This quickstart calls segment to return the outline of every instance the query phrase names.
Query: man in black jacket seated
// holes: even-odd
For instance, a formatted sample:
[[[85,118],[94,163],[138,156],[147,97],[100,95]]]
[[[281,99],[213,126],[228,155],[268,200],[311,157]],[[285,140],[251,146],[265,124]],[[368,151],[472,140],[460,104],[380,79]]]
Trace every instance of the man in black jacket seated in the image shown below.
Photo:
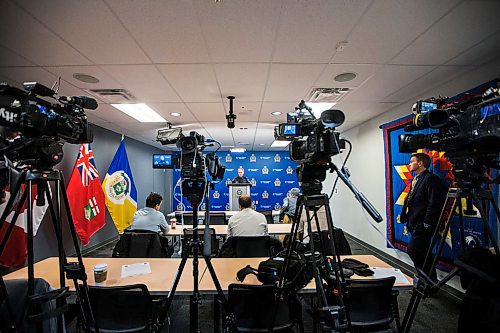
[[[432,263],[432,257],[427,262],[426,267],[423,267],[428,248],[431,246],[431,239],[437,225],[444,202],[446,198],[446,187],[443,181],[437,176],[428,170],[430,163],[430,157],[424,153],[417,153],[412,155],[409,163],[410,171],[415,174],[409,193],[405,200],[400,218],[401,223],[406,223],[411,236],[408,246],[408,254],[412,260],[416,268],[422,270],[427,273]],[[430,273],[430,277],[435,281],[438,279],[435,271]]]

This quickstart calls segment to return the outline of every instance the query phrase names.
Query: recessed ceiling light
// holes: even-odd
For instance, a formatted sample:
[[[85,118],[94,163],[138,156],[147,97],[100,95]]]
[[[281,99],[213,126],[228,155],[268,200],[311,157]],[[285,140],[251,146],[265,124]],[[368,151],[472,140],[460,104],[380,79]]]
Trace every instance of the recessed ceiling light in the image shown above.
[[[286,147],[290,144],[291,141],[276,140],[271,144],[271,148]]]
[[[170,113],[170,115],[176,117],[180,117],[181,115],[182,114],[177,112],[174,112]]]
[[[352,80],[358,76],[354,73],[350,72],[345,72],[347,73],[338,74],[340,75],[335,76],[334,80],[338,82],[347,82]]]
[[[86,74],[80,73],[77,73],[73,74],[73,77],[78,80],[85,83],[90,83],[94,84],[100,82],[99,79],[93,76]]]
[[[138,103],[134,104],[110,104],[114,107],[126,114],[132,117],[140,122],[167,122],[167,121],[147,105],[143,103]]]
[[[271,115],[276,116],[278,116],[282,114],[282,112],[278,111],[275,111],[271,112]]]
[[[263,143],[258,144],[261,146],[265,146],[267,144]]]
[[[229,150],[233,153],[243,153],[247,150],[244,148],[232,148]]]

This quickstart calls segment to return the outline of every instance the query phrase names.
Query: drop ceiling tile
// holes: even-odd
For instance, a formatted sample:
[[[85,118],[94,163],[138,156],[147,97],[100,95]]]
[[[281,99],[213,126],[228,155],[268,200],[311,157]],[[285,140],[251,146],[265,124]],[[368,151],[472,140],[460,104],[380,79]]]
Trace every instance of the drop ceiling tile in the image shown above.
[[[95,64],[129,64],[150,63],[150,61],[113,13],[109,9],[103,1],[81,1],[77,0],[51,1],[23,0],[20,4],[59,36],[83,54]]]
[[[208,45],[211,60],[216,63],[243,62],[266,62],[270,61],[274,41],[281,8],[281,1],[253,0],[255,1],[233,0],[227,1],[220,5],[211,1],[196,1],[195,4],[202,30]]]
[[[347,39],[348,43],[343,52],[337,52],[332,60],[336,63],[376,63],[381,64],[386,63],[436,21],[456,4],[459,0],[445,0],[441,1],[427,0],[418,1],[410,0],[385,0],[381,1],[375,1]]]
[[[283,2],[282,14],[275,47],[273,62],[302,63],[328,63],[335,51],[336,44],[344,40],[370,2],[365,0],[361,1],[343,1],[315,0],[313,1],[287,1]]]
[[[226,121],[223,103],[185,103],[195,118],[199,121],[203,123],[208,122],[217,122]]]
[[[224,98],[230,95],[234,95],[238,101],[255,101],[262,100],[268,68],[268,64],[216,64],[215,67],[217,78],[220,88],[221,94]]]
[[[391,94],[386,97],[383,101],[390,102],[404,102],[409,99],[427,92],[431,95],[433,90],[441,85],[445,82],[451,80],[455,77],[459,76],[471,69],[471,67],[455,66],[441,66],[414,81]],[[439,93],[439,91],[435,91],[434,93]]]
[[[242,122],[252,122],[256,123],[258,121],[260,112],[261,102],[254,102],[234,101],[233,108],[234,112],[237,117],[236,122],[236,127]],[[229,103],[226,99],[226,103],[224,105],[227,114],[229,110]]]
[[[363,102],[352,102],[342,101],[335,105],[333,109],[338,109],[345,113],[345,123],[360,122],[365,121],[369,119],[377,116],[400,104],[398,103],[385,103]]]
[[[216,102],[220,101],[220,92],[217,83],[214,70],[211,65],[201,64],[177,64],[175,65],[158,65],[158,69],[160,70],[180,96],[184,102]]]
[[[500,11],[500,2],[496,1],[484,1],[480,2],[472,1],[470,2],[464,2],[426,32],[400,54],[392,60],[392,63],[403,64],[432,64],[439,65],[444,63],[453,58],[458,54],[468,49],[486,37],[484,32],[494,32],[500,30],[500,26],[498,22],[498,14]]]
[[[35,64],[22,56],[14,52],[3,46],[0,46],[0,67],[9,66],[34,66]]]
[[[325,69],[319,79],[313,84],[317,87],[334,87],[345,88],[343,87],[352,88],[357,87],[373,75],[374,75],[376,71],[380,69],[383,65],[363,64],[329,64]],[[352,80],[347,82],[338,82],[334,80],[336,76],[343,73],[355,73],[356,77]]]
[[[149,106],[158,113],[164,118],[174,125],[181,124],[196,122],[197,121],[195,117],[187,107],[184,103],[148,103]],[[181,113],[181,117],[175,117],[170,114],[174,112]]]
[[[291,102],[264,102],[262,106],[262,111],[260,115],[259,121],[261,122],[279,124],[277,123],[282,123],[286,122],[287,118],[287,113],[294,111],[296,106],[299,104],[299,101],[293,101]],[[276,111],[283,112],[278,116],[271,115],[271,112]]]
[[[17,5],[9,1],[2,1],[2,9],[0,12],[0,43],[19,55],[38,65],[51,65],[90,64],[90,61],[83,56],[74,48],[43,25],[31,15]]]
[[[121,84],[97,66],[65,66],[61,67],[43,67],[48,71],[56,76],[61,76],[62,79],[71,84],[82,89],[86,89],[123,88]],[[77,80],[72,76],[77,73],[90,75],[100,80],[98,83],[87,83]]]
[[[122,22],[149,56],[154,63],[207,63],[209,58],[197,16],[191,1],[133,1],[111,0],[106,1]]]
[[[117,109],[108,104],[100,103],[97,110],[98,116],[104,120],[104,121],[112,123],[131,124],[136,125],[140,123],[135,119],[131,117]]]
[[[124,88],[128,90],[137,100],[137,102],[151,103],[158,102],[180,102],[180,99],[154,65],[117,65],[115,66],[108,65],[100,67],[117,81],[122,84]]]
[[[386,96],[391,94],[421,77],[435,68],[434,66],[420,66],[386,65],[379,71],[362,85],[349,93],[347,95],[342,101],[365,101],[380,102],[385,101]]]
[[[264,99],[265,101],[280,102],[293,100],[297,100],[297,104],[302,99],[304,99],[309,92],[319,76],[325,67],[325,65],[310,65],[288,64],[273,64],[271,67],[267,86]]]
[[[446,65],[467,65],[476,66],[481,65],[488,61],[499,57],[500,53],[500,31],[489,36],[485,39],[457,56],[446,63]]]

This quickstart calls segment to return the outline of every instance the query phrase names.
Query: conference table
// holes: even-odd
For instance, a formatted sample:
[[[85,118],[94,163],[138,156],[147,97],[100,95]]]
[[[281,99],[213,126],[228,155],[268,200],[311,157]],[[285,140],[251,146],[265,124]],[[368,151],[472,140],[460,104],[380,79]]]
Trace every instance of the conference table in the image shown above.
[[[95,286],[93,267],[98,264],[106,263],[108,267],[106,286],[117,286],[141,283],[147,286],[151,294],[160,295],[168,294],[178,269],[181,259],[177,258],[98,258],[84,257],[83,260],[88,278],[87,283]],[[227,291],[230,283],[239,283],[236,279],[236,272],[247,265],[257,268],[259,263],[268,258],[212,258],[211,261],[223,290]],[[60,288],[58,262],[58,257],[51,257],[40,261],[34,265],[35,277],[44,279],[54,288]],[[199,260],[199,289],[201,294],[216,294],[216,290],[204,260]],[[191,294],[193,289],[192,266],[192,259],[188,259],[177,288],[176,293],[180,295]],[[349,256],[341,256],[341,259],[348,258],[353,258],[365,263],[374,269],[393,269],[390,265],[372,255],[353,255]],[[140,264],[149,262],[150,274],[122,277],[122,270],[124,265]],[[27,267],[3,276],[4,280],[26,279],[28,275]],[[396,281],[395,288],[411,288],[413,282],[410,277],[404,276],[406,281]],[[243,283],[252,284],[260,284],[255,275],[249,274]],[[313,279],[301,292],[310,293],[315,292],[315,284]],[[373,279],[373,276],[365,277],[353,275],[352,279]],[[67,280],[67,286],[74,290],[73,281]],[[76,258],[68,258],[69,261],[76,261]]]
[[[292,224],[268,224],[268,233],[271,235],[286,235],[290,233]],[[168,233],[162,235],[164,236],[178,236],[183,235],[183,229],[182,225],[177,224],[176,228],[174,229],[171,228]],[[227,236],[227,225],[212,225],[209,227],[214,229],[217,235]],[[205,227],[204,225],[199,225],[198,228],[202,230],[200,230],[200,234],[202,234]],[[184,225],[184,229],[191,229],[193,225]]]

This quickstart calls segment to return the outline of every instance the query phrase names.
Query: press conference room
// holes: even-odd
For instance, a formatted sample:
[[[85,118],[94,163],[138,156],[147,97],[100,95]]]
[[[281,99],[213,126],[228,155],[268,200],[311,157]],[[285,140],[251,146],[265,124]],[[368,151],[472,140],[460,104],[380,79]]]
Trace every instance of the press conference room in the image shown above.
[[[3,0],[0,23],[0,185],[0,332],[448,332],[498,332],[499,278],[499,201],[500,93],[500,2],[493,0],[402,1],[394,0],[326,1],[322,0],[60,1]]]

